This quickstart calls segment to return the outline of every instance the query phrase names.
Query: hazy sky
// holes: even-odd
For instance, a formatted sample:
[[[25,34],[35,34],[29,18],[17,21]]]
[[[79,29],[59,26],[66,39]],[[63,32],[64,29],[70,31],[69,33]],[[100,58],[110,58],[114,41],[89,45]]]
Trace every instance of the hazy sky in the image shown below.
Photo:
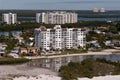
[[[101,7],[111,10],[120,10],[120,0],[0,0],[0,9],[45,9],[50,10],[48,9],[52,10],[50,9],[54,10],[53,9],[59,10],[57,9],[63,10],[67,10],[65,9],[70,10],[90,10],[96,7],[97,8],[103,8]]]

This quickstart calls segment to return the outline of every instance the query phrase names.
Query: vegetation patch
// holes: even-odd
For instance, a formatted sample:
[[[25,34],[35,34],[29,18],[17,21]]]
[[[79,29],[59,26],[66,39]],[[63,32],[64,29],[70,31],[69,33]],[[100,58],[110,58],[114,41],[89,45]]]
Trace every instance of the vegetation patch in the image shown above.
[[[15,64],[20,64],[25,63],[31,61],[29,59],[21,58],[16,58],[18,59],[12,58],[0,58],[0,65],[8,65],[12,64],[10,65]]]
[[[60,53],[65,54],[69,54],[82,53],[87,53],[87,50],[81,49],[67,49],[65,50],[64,50]]]
[[[32,23],[24,23],[20,24],[16,24],[12,25],[2,24],[0,26],[0,31],[16,31],[17,30],[22,31],[32,29],[38,28],[42,25],[48,28],[52,28],[56,25],[54,24],[44,24],[40,23],[42,24]],[[106,25],[110,25],[110,23],[108,24],[107,22],[103,21],[80,21],[82,22],[72,23],[60,25],[65,28],[66,28],[70,27],[69,28],[77,27],[76,28],[86,27],[87,25],[87,27],[94,26],[99,26]]]
[[[95,60],[91,59],[87,59],[81,62],[82,63],[77,62],[73,63],[75,62],[71,62],[66,66],[62,66],[59,71],[60,72],[60,76],[63,77],[63,80],[77,80],[78,77],[85,77],[92,78],[94,76],[99,76],[112,75],[116,75],[120,74],[120,63],[119,63],[108,61],[104,59],[97,59]]]

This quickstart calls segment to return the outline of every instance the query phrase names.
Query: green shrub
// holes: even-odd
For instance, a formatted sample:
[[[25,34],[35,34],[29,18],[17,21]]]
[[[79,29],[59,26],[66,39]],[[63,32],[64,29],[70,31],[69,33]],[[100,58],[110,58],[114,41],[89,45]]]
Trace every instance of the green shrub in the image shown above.
[[[60,76],[64,79],[62,80],[75,80],[79,77],[84,77],[93,78],[93,76],[100,76],[101,73],[101,76],[105,76],[107,73],[108,75],[110,70],[110,73],[112,68],[112,73],[117,75],[120,74],[120,63],[119,63],[108,61],[105,59],[95,59],[97,60],[93,59],[86,59],[84,60],[80,63],[81,62],[71,62],[67,65],[66,66],[62,66],[59,71],[60,72]],[[114,67],[114,68],[111,67],[115,66]],[[103,66],[101,67],[98,66]]]

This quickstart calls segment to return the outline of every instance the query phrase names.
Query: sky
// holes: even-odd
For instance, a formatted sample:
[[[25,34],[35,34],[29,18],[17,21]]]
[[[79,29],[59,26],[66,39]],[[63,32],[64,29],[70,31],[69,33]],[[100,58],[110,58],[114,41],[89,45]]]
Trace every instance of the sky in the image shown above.
[[[50,10],[92,10],[94,8],[106,8],[108,10],[120,10],[120,0],[0,0],[0,9],[35,9]]]

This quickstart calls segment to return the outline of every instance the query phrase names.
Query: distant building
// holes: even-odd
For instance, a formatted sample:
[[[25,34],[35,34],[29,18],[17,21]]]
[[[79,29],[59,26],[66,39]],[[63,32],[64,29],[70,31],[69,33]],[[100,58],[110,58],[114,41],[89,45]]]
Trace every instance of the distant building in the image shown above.
[[[35,47],[39,47],[43,48],[47,50],[50,50],[51,48],[56,50],[59,49],[68,49],[81,47],[85,47],[86,43],[86,38],[85,29],[79,28],[61,28],[61,27],[60,25],[56,25],[53,29],[49,28],[50,29],[46,29],[46,28],[42,26],[41,28],[36,28],[35,31]]]
[[[105,8],[100,8],[100,12],[106,12]]]
[[[45,12],[39,13],[37,13],[36,16],[36,22],[39,23],[52,24],[59,24],[72,23],[76,23],[77,21],[77,14],[76,13],[68,12],[64,12],[60,11],[62,12],[49,12],[43,13]]]
[[[106,12],[106,9],[104,8],[99,8],[101,9],[97,8],[95,8],[94,7],[93,12]]]
[[[3,14],[2,15],[2,21],[6,23],[7,24],[13,24],[17,23],[17,14],[13,13],[5,13]]]
[[[94,12],[99,12],[99,9],[98,8],[94,8],[93,11]]]

